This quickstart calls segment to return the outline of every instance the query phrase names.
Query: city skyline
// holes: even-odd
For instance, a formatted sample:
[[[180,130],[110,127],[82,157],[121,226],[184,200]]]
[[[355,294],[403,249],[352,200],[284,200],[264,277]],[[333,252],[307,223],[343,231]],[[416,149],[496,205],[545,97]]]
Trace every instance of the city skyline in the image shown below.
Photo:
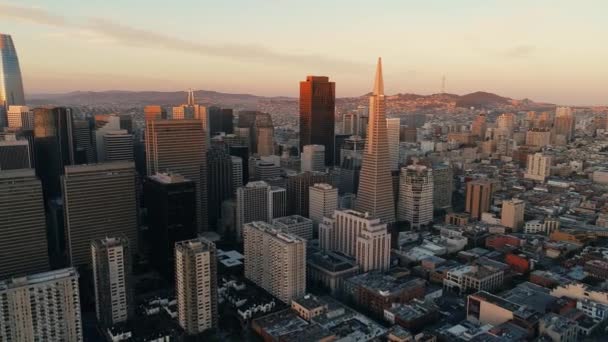
[[[144,8],[120,4],[104,6],[70,4],[66,1],[55,1],[52,8],[30,1],[0,3],[0,17],[8,21],[11,30],[3,33],[13,35],[19,55],[27,94],[83,90],[177,90],[193,88],[271,96],[297,96],[297,81],[304,75],[326,75],[336,82],[336,97],[361,95],[369,92],[367,72],[373,66],[368,62],[380,54],[389,64],[390,75],[386,93],[440,93],[442,88],[442,76],[446,77],[446,92],[462,94],[482,90],[518,99],[527,98],[559,104],[582,105],[605,104],[603,90],[608,84],[608,69],[602,66],[608,50],[595,42],[608,30],[601,22],[601,2],[586,6],[564,3],[560,6],[544,6],[550,3],[486,5],[478,1],[470,0],[455,6],[443,0],[421,5],[387,1],[378,7],[382,14],[377,18],[369,16],[370,6],[337,2],[329,4],[311,4],[310,8],[274,1],[262,1],[244,21],[239,10],[240,2],[210,6],[185,2],[171,8],[150,5]],[[313,14],[321,24],[314,28],[293,23],[295,19],[304,19]],[[143,18],[162,16],[166,21],[162,28]],[[209,14],[207,20],[192,20],[199,8]],[[214,17],[235,19],[218,24]],[[38,58],[43,49],[46,57],[42,64]],[[264,84],[257,84],[254,79],[270,79]],[[586,55],[571,53],[577,50],[586,51]],[[239,74],[239,83],[231,76]]]

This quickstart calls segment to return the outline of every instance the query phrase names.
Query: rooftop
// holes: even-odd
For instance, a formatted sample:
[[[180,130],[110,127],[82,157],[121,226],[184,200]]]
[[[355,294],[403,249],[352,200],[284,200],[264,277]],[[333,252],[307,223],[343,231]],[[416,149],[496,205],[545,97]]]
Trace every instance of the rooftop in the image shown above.
[[[47,282],[59,280],[64,278],[73,277],[78,277],[79,275],[75,268],[65,268],[61,269],[47,272],[39,273],[22,277],[13,278],[0,282],[0,291],[15,288],[26,286],[30,286]]]

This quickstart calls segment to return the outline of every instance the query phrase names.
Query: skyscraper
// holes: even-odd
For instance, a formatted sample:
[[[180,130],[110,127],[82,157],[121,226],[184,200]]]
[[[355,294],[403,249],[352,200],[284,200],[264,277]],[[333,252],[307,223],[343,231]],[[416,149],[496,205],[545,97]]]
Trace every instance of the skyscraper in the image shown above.
[[[144,107],[144,115],[145,121],[154,120],[162,120],[167,119],[167,115],[166,111],[163,107],[156,105],[148,105]]]
[[[303,151],[301,155],[301,172],[311,171],[310,172],[314,171],[323,172],[325,169],[325,146],[321,145],[303,145]]]
[[[283,232],[275,225],[265,222],[256,221],[245,224],[244,233],[245,277],[285,303],[290,303],[291,299],[299,297],[306,293],[306,240],[291,234]]]
[[[83,340],[83,330],[81,318],[78,278],[79,276],[75,268],[68,268],[48,272],[29,275],[0,282],[0,322],[0,337],[2,341],[55,341],[78,342]]]
[[[45,216],[41,183],[36,177],[33,169],[0,171],[0,237],[0,279],[12,276],[42,272],[49,270],[49,264]]]
[[[133,135],[129,134],[127,130],[119,130],[107,132],[103,135],[103,161],[107,162],[120,161],[134,161],[134,144]]]
[[[435,209],[448,209],[452,207],[453,183],[453,172],[451,166],[447,164],[437,164],[432,166],[433,172],[433,204]]]
[[[554,129],[556,137],[562,135],[565,139],[565,142],[570,142],[574,136],[575,125],[575,121],[572,113],[572,109],[568,107],[556,107],[556,114],[554,120]]]
[[[71,266],[91,265],[90,241],[108,236],[126,236],[130,244],[130,251],[134,251],[138,247],[136,185],[136,174],[133,162],[114,162],[97,164],[68,166],[62,179],[65,225],[65,233]]]
[[[390,152],[389,152],[385,111],[385,101],[381,59],[378,59],[375,82],[373,93],[370,97],[370,115],[367,138],[362,164],[356,209],[361,212],[367,212],[373,217],[378,218],[384,223],[390,224],[395,222],[395,211],[390,163]]]
[[[104,136],[109,133],[120,131],[120,117],[116,115],[95,115],[94,119],[95,123],[95,141],[97,160],[99,162],[105,161],[105,143]]]
[[[229,147],[229,153],[233,156],[240,157],[242,161],[242,185],[248,183],[249,179],[249,148],[244,145],[233,145]]]
[[[148,238],[152,248],[149,258],[152,264],[160,273],[169,278],[174,278],[174,246],[176,242],[195,238],[197,234],[196,209],[196,186],[194,182],[176,174],[168,174],[164,173],[146,177],[143,184],[144,206],[147,211],[149,234]]]
[[[325,165],[329,166],[333,166],[334,162],[334,152],[335,148],[334,144],[335,124],[335,83],[329,81],[329,77],[317,76],[307,76],[306,81],[300,82],[300,151],[302,151],[304,146],[316,144],[325,146]]]
[[[470,180],[466,185],[466,190],[465,211],[470,214],[471,218],[479,220],[484,212],[488,212],[490,207],[492,198],[494,185],[492,181],[487,179]]]
[[[180,325],[188,335],[195,335],[210,329],[218,327],[217,259],[217,253],[215,243],[200,237],[195,239],[178,242],[175,247],[175,284],[177,300],[177,318]]]
[[[281,187],[275,186],[271,186],[268,192],[268,222],[275,218],[283,217],[287,215],[287,211],[286,207],[287,201],[286,189]]]
[[[395,171],[399,170],[399,160],[400,126],[400,122],[401,122],[399,118],[386,118],[387,132],[387,138],[389,150],[390,162],[391,171]]]
[[[236,193],[236,189],[240,188],[239,187],[243,186],[243,161],[240,157],[230,155],[231,159],[232,167],[231,172],[232,170],[232,181],[233,197]]]
[[[238,136],[248,142],[249,153],[253,154],[257,154],[261,156],[268,156],[274,154],[274,128],[271,115],[269,114],[256,111],[240,111],[238,117],[238,124],[236,132]]]
[[[431,223],[433,219],[433,194],[434,190],[433,181],[433,170],[422,165],[410,165],[401,169],[398,209],[399,220],[408,222],[411,229],[418,229]]]
[[[305,217],[309,217],[309,194],[310,192],[309,187],[317,183],[331,183],[331,177],[329,173],[313,172],[305,172],[297,174],[288,175],[286,182],[287,195],[288,201],[288,214],[292,215],[295,214],[300,215]]]
[[[175,172],[195,182],[197,193],[196,201],[197,205],[197,222],[200,231],[204,231],[207,225],[207,186],[206,155],[207,147],[206,133],[201,120],[148,120],[146,125],[145,139],[146,143],[147,175],[165,172]]]
[[[96,151],[93,131],[94,123],[89,120],[74,120],[73,125],[74,132],[73,134],[75,142],[75,164],[86,164],[95,163],[97,160],[97,151]]]
[[[237,208],[236,219],[236,239],[240,242],[242,239],[242,230],[244,224],[254,221],[269,221],[269,205],[268,201],[270,197],[269,194],[271,187],[265,181],[257,181],[253,182],[249,182],[247,185],[237,189],[236,204]]]
[[[131,278],[131,253],[129,249],[129,243],[127,239],[123,237],[107,237],[91,241],[91,252],[94,283],[96,318],[105,328],[121,322],[126,322],[133,314],[134,308]]]
[[[309,209],[309,217],[314,223],[316,228],[322,222],[324,217],[328,217],[332,215],[334,211],[338,208],[338,189],[326,183],[317,183],[309,187],[309,198],[310,202]]]
[[[221,205],[224,200],[231,198],[233,193],[232,168],[232,158],[224,149],[217,147],[211,147],[207,153],[207,176],[208,206],[208,225],[213,230],[217,230],[218,222],[221,218]]]
[[[6,115],[9,106],[16,105],[25,105],[25,100],[21,72],[17,54],[11,35],[0,34],[0,128],[7,125]]]
[[[24,129],[33,130],[34,126],[34,116],[32,112],[29,107],[16,105],[17,106],[9,106],[7,111],[8,123],[8,127],[15,128],[20,128]]]
[[[27,140],[17,140],[14,135],[8,140],[6,140],[7,136],[5,136],[5,140],[0,140],[0,171],[16,169],[31,169],[29,144]]]

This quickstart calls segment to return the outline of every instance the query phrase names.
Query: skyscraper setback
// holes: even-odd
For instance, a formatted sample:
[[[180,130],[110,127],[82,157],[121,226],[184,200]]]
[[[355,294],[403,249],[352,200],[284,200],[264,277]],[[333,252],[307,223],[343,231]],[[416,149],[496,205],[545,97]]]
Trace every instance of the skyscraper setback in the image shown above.
[[[334,141],[335,125],[335,83],[329,81],[329,77],[315,76],[307,76],[306,81],[300,82],[300,151],[302,151],[304,146],[316,144],[325,146],[325,164],[329,166],[334,165],[334,153],[335,145]]]
[[[385,101],[381,59],[379,57],[377,66],[374,89],[370,99],[370,114],[367,138],[363,158],[356,206],[358,211],[370,213],[372,217],[381,219],[382,223],[395,223],[395,211],[390,161],[385,110]]]

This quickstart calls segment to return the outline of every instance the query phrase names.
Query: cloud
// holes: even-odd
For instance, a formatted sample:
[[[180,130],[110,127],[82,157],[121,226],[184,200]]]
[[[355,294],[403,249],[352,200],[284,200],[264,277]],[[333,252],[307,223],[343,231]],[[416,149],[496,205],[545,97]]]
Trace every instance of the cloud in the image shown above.
[[[521,58],[528,57],[534,53],[537,49],[537,47],[533,45],[521,44],[523,45],[519,45],[511,47],[502,51],[501,52],[500,54],[505,57],[512,58]]]
[[[244,62],[253,62],[280,65],[318,66],[334,70],[345,71],[359,70],[370,66],[355,62],[330,58],[321,55],[277,52],[261,45],[247,44],[228,44],[216,45],[176,38],[165,34],[133,27],[103,18],[89,18],[82,23],[74,22],[65,17],[59,16],[43,9],[37,8],[22,7],[8,4],[0,4],[0,18],[4,18],[44,25],[64,28],[72,30],[85,30],[111,40],[123,46],[149,48],[162,48],[213,57],[227,58]]]

